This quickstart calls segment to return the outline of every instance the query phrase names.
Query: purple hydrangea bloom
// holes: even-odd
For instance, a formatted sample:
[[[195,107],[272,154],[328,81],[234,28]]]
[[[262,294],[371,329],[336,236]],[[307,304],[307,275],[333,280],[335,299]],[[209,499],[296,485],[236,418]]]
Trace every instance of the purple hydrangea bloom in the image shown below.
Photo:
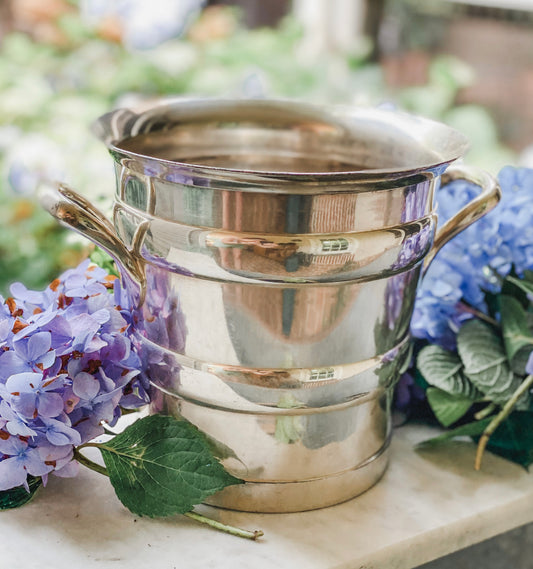
[[[404,373],[400,378],[396,386],[394,397],[394,409],[404,416],[404,420],[408,418],[414,407],[425,400],[425,392],[421,387],[417,385],[414,379],[410,373]]]
[[[528,360],[525,367],[525,372],[529,375],[533,374],[533,351],[532,351],[529,356]]]
[[[29,337],[23,338],[17,341],[13,342],[13,349],[4,352],[0,357],[0,379],[7,380],[6,374],[30,372],[37,367],[44,370],[49,368],[53,365],[56,356],[55,351],[51,349],[51,334],[48,332],[38,332]]]
[[[519,275],[525,271],[533,269],[533,169],[507,167],[501,169],[499,180],[502,190],[502,200],[494,210],[468,228],[443,247],[431,265],[419,288],[411,326],[412,333],[417,338],[425,339],[449,349],[454,349],[458,329],[465,320],[471,317],[467,305],[486,312],[484,291],[499,292],[501,278],[508,274],[513,266]],[[474,185],[463,181],[456,181],[440,189],[437,194],[439,221],[440,225],[480,192]]]
[[[74,476],[77,472],[77,464],[73,459],[73,448],[103,433],[103,423],[114,424],[120,415],[122,405],[132,408],[148,403],[147,380],[141,370],[141,361],[133,349],[130,334],[131,315],[128,298],[115,279],[104,270],[85,261],[79,267],[67,271],[42,292],[30,291],[18,282],[11,287],[12,298],[0,299],[0,491],[27,484],[27,475],[46,477],[51,472],[60,476]],[[120,307],[114,303],[120,297]],[[143,390],[135,389],[141,383]],[[108,290],[115,287],[114,295]]]
[[[31,445],[21,437],[10,436],[5,438],[0,437],[0,452],[4,458],[0,462],[0,490],[7,490],[14,487],[22,485],[27,485],[27,475],[38,476],[42,476],[47,474],[53,470],[53,466],[44,461],[37,447]]]

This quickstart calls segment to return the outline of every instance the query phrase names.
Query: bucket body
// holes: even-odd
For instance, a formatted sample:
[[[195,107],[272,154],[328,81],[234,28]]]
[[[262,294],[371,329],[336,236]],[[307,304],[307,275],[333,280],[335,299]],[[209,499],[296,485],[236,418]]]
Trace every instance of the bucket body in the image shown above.
[[[489,210],[498,201],[498,187],[489,177],[451,169],[452,176],[479,181],[481,194],[436,235],[435,193],[449,164],[464,154],[465,137],[444,125],[394,112],[330,108],[276,101],[189,101],[173,100],[139,111],[119,110],[102,117],[95,127],[115,160],[117,184],[112,225],[80,197],[61,186],[45,205],[55,216],[106,248],[119,263],[124,283],[136,306],[134,339],[154,386],[152,412],[171,414],[189,420],[210,438],[224,466],[247,484],[228,488],[211,498],[210,503],[240,510],[270,512],[297,511],[327,506],[352,498],[374,484],[385,471],[391,431],[390,410],[393,386],[409,359],[409,324],[424,264],[445,241]]]

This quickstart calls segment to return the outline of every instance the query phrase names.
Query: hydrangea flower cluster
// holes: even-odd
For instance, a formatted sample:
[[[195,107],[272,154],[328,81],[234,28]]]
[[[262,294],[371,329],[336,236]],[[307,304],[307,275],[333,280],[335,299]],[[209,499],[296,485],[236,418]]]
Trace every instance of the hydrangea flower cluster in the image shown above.
[[[486,311],[484,291],[496,293],[500,287],[501,278],[509,273],[513,267],[520,276],[524,271],[533,269],[533,169],[507,167],[501,169],[499,180],[502,190],[502,200],[495,209],[456,237],[441,250],[431,265],[418,291],[411,327],[413,335],[449,349],[455,349],[456,335],[462,322],[471,317],[468,305],[480,311]],[[437,194],[439,218],[440,223],[444,222],[475,196],[479,190],[468,182],[456,181],[440,189]]]
[[[64,477],[75,476],[79,464],[73,459],[74,447],[90,440],[104,432],[103,423],[113,425],[121,414],[121,408],[135,408],[148,402],[147,381],[141,370],[141,364],[129,337],[131,316],[126,297],[118,279],[87,260],[75,269],[68,270],[41,292],[31,291],[18,282],[11,287],[12,298],[0,299],[0,491],[27,484],[27,475],[40,476],[45,482],[49,472]]]

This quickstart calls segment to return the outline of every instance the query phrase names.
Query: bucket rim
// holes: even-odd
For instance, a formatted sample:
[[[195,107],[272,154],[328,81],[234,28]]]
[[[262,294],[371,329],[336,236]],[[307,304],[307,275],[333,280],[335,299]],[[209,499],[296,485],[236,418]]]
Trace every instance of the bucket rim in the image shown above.
[[[92,130],[106,146],[117,162],[132,161],[143,164],[151,177],[162,177],[174,173],[180,176],[202,177],[223,180],[237,179],[242,182],[256,183],[267,180],[269,184],[304,183],[320,184],[389,181],[407,178],[422,174],[433,176],[441,174],[449,164],[462,157],[469,147],[468,138],[456,129],[437,121],[402,111],[373,107],[338,105],[320,105],[293,100],[273,99],[238,99],[186,98],[179,97],[160,99],[142,107],[116,109],[102,116],[93,123]],[[384,137],[390,136],[393,131],[404,137],[406,142],[425,150],[425,159],[420,162],[391,167],[351,169],[339,171],[276,171],[208,165],[187,161],[171,160],[137,152],[119,146],[124,142],[138,135],[156,131],[157,127],[170,119],[178,124],[180,120],[194,121],[194,117],[214,116],[232,112],[268,114],[283,113],[289,117],[315,120],[353,132],[355,128],[382,128]]]

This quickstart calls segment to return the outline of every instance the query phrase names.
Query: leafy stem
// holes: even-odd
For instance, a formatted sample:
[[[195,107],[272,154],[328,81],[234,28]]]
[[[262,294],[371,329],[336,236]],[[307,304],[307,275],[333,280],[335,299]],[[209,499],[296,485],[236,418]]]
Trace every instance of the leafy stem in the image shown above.
[[[501,424],[510,414],[522,396],[533,384],[533,374],[526,376],[526,378],[516,390],[501,410],[488,425],[483,432],[478,444],[475,462],[475,469],[480,470],[483,455],[490,438],[492,435]]]
[[[199,522],[238,537],[255,540],[264,535],[263,531],[259,530],[249,531],[227,525],[192,511],[182,514]]]
[[[74,459],[78,461],[79,463],[92,470],[96,472],[104,475],[110,477],[105,467],[91,460],[86,457],[80,452],[80,448],[87,446],[98,446],[95,444],[86,444],[84,445],[80,445],[80,447],[74,449]]]
[[[189,511],[182,514],[200,523],[202,523],[220,531],[239,537],[252,540],[256,540],[265,534],[260,530],[249,531],[225,524],[193,511]],[[116,450],[104,444],[99,443],[87,442],[74,449],[74,459],[86,467],[100,474],[110,477],[110,475],[107,468],[97,463],[83,455],[79,450],[90,447],[107,450],[109,452],[114,452],[118,454]]]

